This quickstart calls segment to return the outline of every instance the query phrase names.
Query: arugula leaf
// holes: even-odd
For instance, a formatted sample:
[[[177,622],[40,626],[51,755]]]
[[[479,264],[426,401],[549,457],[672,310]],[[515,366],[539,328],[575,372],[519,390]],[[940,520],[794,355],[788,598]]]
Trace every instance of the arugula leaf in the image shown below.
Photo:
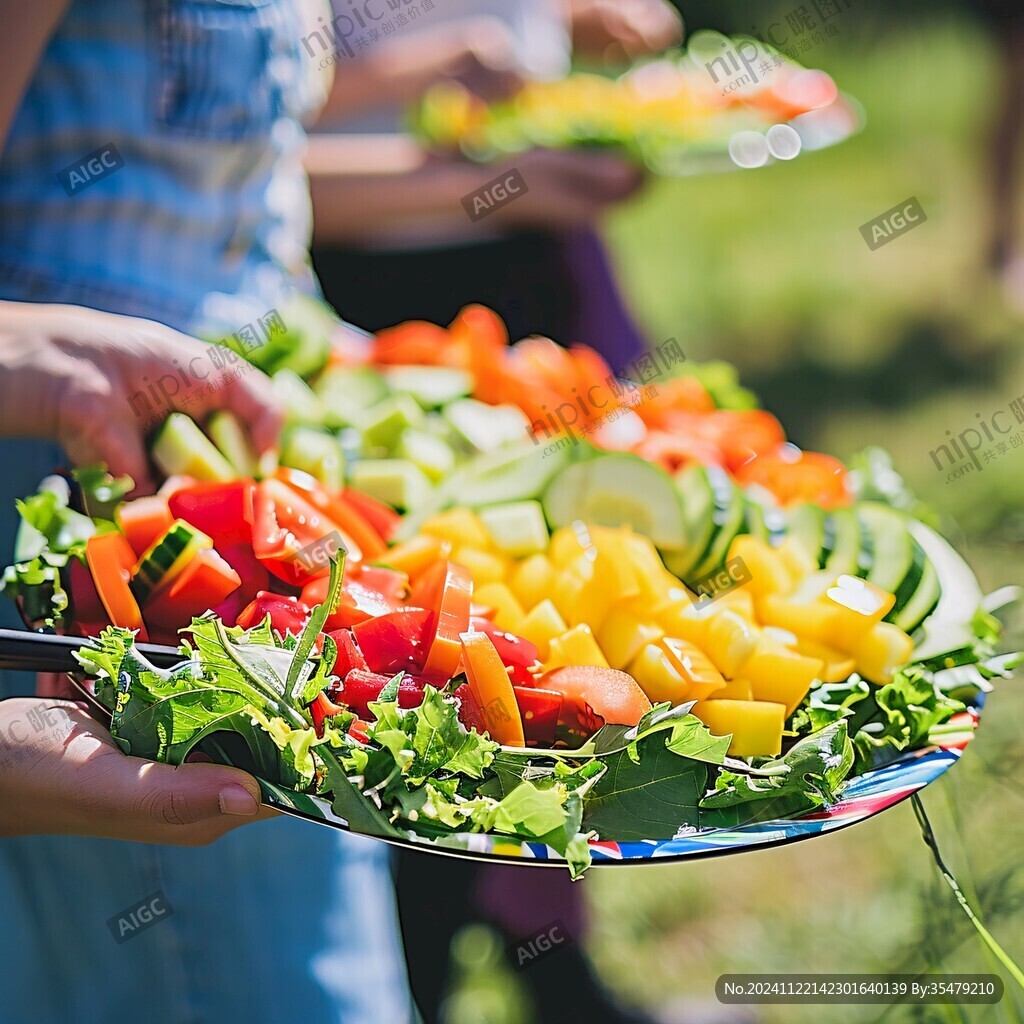
[[[285,692],[294,700],[301,700],[303,704],[308,704],[323,687],[316,689],[306,700],[306,690],[301,687],[303,670],[308,667],[308,659],[322,631],[328,617],[335,611],[341,594],[346,552],[342,549],[337,556],[331,558],[329,579],[327,595],[322,603],[314,607],[299,637],[285,683]]]
[[[846,720],[840,720],[822,730],[800,740],[782,758],[770,760],[760,765],[757,774],[728,769],[720,771],[713,790],[700,801],[699,825],[703,827],[731,828],[755,821],[788,817],[836,802],[839,787],[849,774],[854,762],[854,751],[848,734]]]

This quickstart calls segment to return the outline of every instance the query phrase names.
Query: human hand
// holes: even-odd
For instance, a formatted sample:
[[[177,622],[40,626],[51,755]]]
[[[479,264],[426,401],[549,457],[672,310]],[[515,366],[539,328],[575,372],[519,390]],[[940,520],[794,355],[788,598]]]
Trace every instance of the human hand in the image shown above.
[[[137,494],[154,489],[146,453],[146,434],[151,414],[162,415],[175,409],[188,397],[188,414],[200,419],[216,409],[232,410],[248,427],[254,444],[260,453],[276,443],[283,416],[266,377],[240,360],[237,365],[247,370],[237,380],[230,365],[215,366],[209,355],[212,347],[156,322],[73,306],[0,302],[0,436],[42,437],[60,442],[75,465],[104,461],[113,475],[129,474],[135,481]],[[150,399],[158,397],[156,410]]]
[[[206,845],[239,825],[276,816],[277,812],[260,806],[258,783],[240,769],[205,763],[188,763],[175,767],[124,755],[107,732],[75,703],[50,699],[12,698],[0,701],[0,837],[42,834],[73,834],[160,844],[191,846]]]
[[[574,49],[579,53],[619,63],[662,51],[679,43],[683,33],[682,19],[675,8],[662,0],[569,0]]]
[[[620,157],[593,150],[550,150],[538,149],[521,154],[506,168],[519,170],[527,188],[521,196],[496,209],[487,219],[488,225],[540,228],[570,228],[592,225],[609,206],[633,195],[643,185],[644,175],[640,169]],[[494,167],[473,169],[485,182],[501,176]]]

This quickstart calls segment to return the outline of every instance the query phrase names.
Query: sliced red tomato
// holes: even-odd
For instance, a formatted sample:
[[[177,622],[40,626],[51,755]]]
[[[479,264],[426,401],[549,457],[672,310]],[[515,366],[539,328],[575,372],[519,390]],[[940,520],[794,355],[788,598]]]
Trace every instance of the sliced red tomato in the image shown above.
[[[309,617],[310,609],[305,603],[297,598],[271,593],[263,591],[259,593],[238,617],[235,624],[245,629],[250,629],[259,624],[269,615],[272,628],[282,637],[290,633],[297,636],[302,630]]]
[[[313,724],[317,737],[322,738],[324,734],[324,720],[344,712],[347,709],[332,702],[325,692],[321,692],[308,707],[313,720]]]
[[[309,547],[335,533],[342,534],[337,524],[280,480],[270,478],[257,483],[253,500],[253,552],[262,564],[279,579],[294,586],[302,586],[311,579],[328,574],[330,566]],[[359,558],[350,550],[346,558]]]
[[[360,650],[350,629],[339,629],[328,632],[337,646],[337,656],[335,664],[332,670],[332,674],[344,679],[351,670],[356,668],[368,670],[368,665]]]
[[[474,730],[481,735],[487,734],[486,722],[481,708],[468,682],[456,688],[453,695],[460,701],[458,713],[459,720],[467,730]]]
[[[181,518],[211,537],[216,547],[252,542],[253,498],[254,483],[250,480],[243,479],[225,483],[203,482],[180,488],[168,498],[169,512],[176,518]]]
[[[786,440],[784,430],[775,416],[763,410],[718,410],[702,418],[701,435],[716,444],[721,451],[726,466],[734,475],[744,465],[755,457],[776,451]]]
[[[354,669],[347,675],[340,695],[345,704],[362,719],[371,721],[374,717],[368,707],[369,703],[378,699],[382,689],[390,680],[392,676]],[[398,692],[398,703],[401,708],[410,708],[419,706],[423,702],[424,690],[422,682],[413,678],[406,674],[400,680]]]
[[[469,570],[446,559],[422,575],[410,594],[409,604],[434,611],[433,627],[436,632],[429,644],[429,652],[423,668],[423,677],[431,682],[445,682],[457,672],[462,654],[460,634],[468,630],[473,586]]]
[[[658,429],[650,431],[647,438],[635,449],[635,453],[646,460],[659,465],[669,473],[673,473],[684,466],[694,462],[703,465],[720,465],[722,458],[719,448],[710,442],[691,435],[672,433]]]
[[[137,558],[126,537],[117,531],[90,537],[86,543],[86,561],[98,595],[110,622],[119,627],[138,631],[138,637],[142,642],[149,639],[139,606],[130,588],[131,577]]]
[[[347,563],[377,560],[388,548],[381,536],[359,511],[340,496],[330,494],[317,479],[304,472],[286,467],[277,467],[274,476],[303,498],[318,511],[332,521],[342,536],[348,553]]]
[[[597,731],[605,724],[604,720],[583,700],[563,695],[556,733],[556,741],[574,749],[581,746]]]
[[[325,627],[329,631],[353,626],[358,623],[399,610],[405,586],[398,577],[402,575],[389,570],[376,569],[369,572],[358,565],[352,572],[346,571],[338,606],[328,618]],[[329,581],[325,576],[306,583],[301,598],[311,607],[321,604],[326,600]]]
[[[556,692],[532,687],[527,688],[515,686],[513,688],[522,719],[526,745],[548,747],[554,744],[563,701],[562,695]]]
[[[426,321],[410,321],[382,330],[376,336],[373,348],[373,359],[376,363],[394,365],[431,365],[440,361],[448,342],[448,331],[444,328]]]
[[[390,506],[362,492],[352,488],[346,487],[342,493],[343,500],[355,508],[375,530],[384,541],[390,541],[401,521],[401,516]]]
[[[470,615],[471,630],[486,633],[490,638],[513,682],[517,686],[531,687],[535,684],[529,669],[540,661],[537,648],[532,642],[500,629],[489,618]]]
[[[154,592],[145,603],[145,615],[155,639],[158,632],[164,637],[175,638],[179,629],[190,625],[192,618],[218,606],[241,585],[241,580],[238,574],[215,549],[207,549],[198,552],[196,556],[168,586]]]
[[[775,451],[753,458],[736,472],[736,479],[744,485],[757,484],[771,492],[783,506],[798,503],[813,503],[827,509],[849,505],[852,499],[847,470],[841,462],[830,455],[814,452],[805,452],[787,443]]]
[[[121,504],[116,511],[117,522],[136,555],[141,557],[155,540],[164,535],[176,518],[170,511],[167,497],[158,494],[135,499]]]
[[[403,670],[416,673],[421,671],[427,656],[428,634],[431,627],[434,613],[423,609],[406,609],[368,619],[353,626],[352,632],[369,669],[374,672],[392,674]]]

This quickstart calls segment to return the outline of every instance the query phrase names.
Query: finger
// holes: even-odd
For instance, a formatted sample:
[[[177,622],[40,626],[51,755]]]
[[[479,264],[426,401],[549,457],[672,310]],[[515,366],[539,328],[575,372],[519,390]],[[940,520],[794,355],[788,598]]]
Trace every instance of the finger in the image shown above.
[[[104,462],[113,476],[129,475],[136,484],[132,496],[149,493],[155,489],[150,470],[142,424],[121,419],[117,420],[106,419],[90,430],[68,438],[64,444],[69,457],[75,465],[87,465],[100,461]]]
[[[283,410],[273,391],[269,380],[264,374],[252,367],[246,367],[246,371],[238,378],[228,374],[221,378],[222,386],[217,389],[212,402],[208,403],[208,408],[222,408],[232,412],[247,429],[258,454],[277,445],[284,420]]]
[[[36,696],[45,697],[71,701],[75,698],[76,694],[73,686],[65,673],[49,672],[37,673],[36,680]]]

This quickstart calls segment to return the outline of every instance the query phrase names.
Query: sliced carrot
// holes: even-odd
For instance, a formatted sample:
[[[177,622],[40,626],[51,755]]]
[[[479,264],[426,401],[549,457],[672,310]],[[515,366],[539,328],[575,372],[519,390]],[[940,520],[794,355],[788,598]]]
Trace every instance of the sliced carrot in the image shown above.
[[[434,537],[422,535],[401,543],[389,549],[378,559],[378,563],[404,573],[414,582],[437,563],[447,558],[451,548],[450,543]]]
[[[448,343],[448,333],[444,327],[425,321],[410,321],[378,332],[374,341],[373,358],[376,363],[394,365],[433,365],[441,362]]]
[[[170,511],[167,496],[157,494],[122,503],[116,511],[117,522],[136,555],[140,557],[158,537],[162,536],[174,522],[174,517]]]
[[[469,570],[447,559],[426,572],[412,587],[408,604],[413,607],[427,608],[435,613],[435,631],[422,674],[430,682],[445,682],[457,673],[462,652],[459,635],[468,629],[473,586]]]
[[[112,624],[124,628],[138,631],[139,640],[148,641],[149,637],[137,602],[130,588],[131,576],[137,557],[125,536],[116,532],[94,535],[86,542],[86,561],[101,602]]]
[[[488,733],[496,741],[504,745],[522,747],[526,745],[522,720],[515,694],[509,675],[493,643],[485,632],[463,632],[460,638],[463,658],[468,684],[482,712]]]

